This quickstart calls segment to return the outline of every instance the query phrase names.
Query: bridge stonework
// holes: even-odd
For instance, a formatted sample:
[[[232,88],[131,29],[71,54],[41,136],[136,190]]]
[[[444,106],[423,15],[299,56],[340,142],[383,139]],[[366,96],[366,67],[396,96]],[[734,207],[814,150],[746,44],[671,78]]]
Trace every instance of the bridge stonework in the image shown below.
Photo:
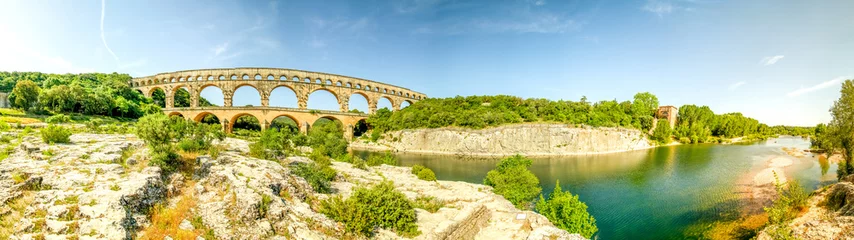
[[[377,103],[383,97],[391,102],[393,110],[399,110],[403,102],[413,103],[427,97],[425,94],[405,88],[364,79],[325,73],[288,69],[264,68],[228,68],[226,69],[210,69],[192,70],[163,73],[145,77],[133,78],[129,83],[131,87],[141,92],[147,97],[151,97],[155,90],[160,89],[166,94],[164,112],[171,115],[179,114],[186,118],[198,121],[207,114],[213,114],[222,122],[225,131],[230,132],[233,124],[237,117],[248,114],[257,118],[264,129],[277,117],[284,116],[291,118],[300,125],[301,131],[305,132],[312,123],[321,118],[337,119],[343,123],[348,139],[352,136],[353,127],[360,121],[367,118],[368,114],[349,113],[349,98],[356,93],[367,99],[369,113],[374,113],[377,109]],[[323,90],[332,93],[338,102],[340,111],[321,111],[308,109],[308,98],[313,92]],[[261,98],[261,106],[232,107],[234,93],[239,87],[250,86],[257,90]],[[293,91],[297,98],[297,108],[269,107],[269,100],[273,90],[280,87],[286,87]],[[199,107],[200,92],[208,86],[214,86],[222,90],[224,106],[208,107]],[[190,93],[190,107],[176,108],[174,104],[174,96],[179,88],[184,88]]]

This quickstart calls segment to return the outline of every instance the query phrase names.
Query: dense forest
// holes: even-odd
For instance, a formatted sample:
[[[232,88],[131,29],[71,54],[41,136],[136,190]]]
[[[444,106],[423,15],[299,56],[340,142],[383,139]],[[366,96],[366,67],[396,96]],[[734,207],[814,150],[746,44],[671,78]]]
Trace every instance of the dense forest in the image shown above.
[[[656,96],[649,93],[637,93],[632,101],[605,100],[594,103],[588,102],[585,97],[578,101],[535,99],[525,99],[507,95],[440,98],[432,98],[419,101],[399,111],[393,112],[382,108],[369,118],[368,122],[376,132],[381,132],[409,129],[454,126],[478,129],[505,124],[529,122],[549,122],[604,127],[622,127],[638,129],[646,131],[652,128],[653,118],[659,104]],[[775,135],[791,135],[800,136],[813,134],[812,127],[769,126],[739,113],[716,114],[707,106],[684,105],[679,108],[677,126],[671,131],[667,130],[658,134],[668,137],[672,134],[683,142],[705,142],[721,138],[729,138],[747,136],[753,138],[763,138]]]
[[[127,82],[131,79],[130,75],[114,73],[110,74],[98,73],[70,74],[48,74],[36,72],[0,72],[0,92],[10,92],[9,99],[10,104],[14,107],[38,114],[47,115],[58,113],[75,113],[130,118],[138,118],[149,112],[161,111],[152,101],[137,91],[130,88]]]

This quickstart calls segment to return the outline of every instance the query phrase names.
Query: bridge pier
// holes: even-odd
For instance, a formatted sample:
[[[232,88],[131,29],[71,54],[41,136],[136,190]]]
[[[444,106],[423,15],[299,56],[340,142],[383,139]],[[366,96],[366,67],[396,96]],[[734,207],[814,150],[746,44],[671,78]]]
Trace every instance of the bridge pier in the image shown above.
[[[348,142],[353,141],[354,129],[353,125],[348,124],[343,127],[344,137]]]

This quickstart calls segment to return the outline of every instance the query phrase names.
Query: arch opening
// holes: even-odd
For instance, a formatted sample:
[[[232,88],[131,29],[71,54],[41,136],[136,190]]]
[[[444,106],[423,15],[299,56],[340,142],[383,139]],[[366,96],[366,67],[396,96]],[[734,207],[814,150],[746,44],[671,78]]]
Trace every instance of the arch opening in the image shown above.
[[[339,111],[340,109],[338,98],[334,94],[334,93],[326,89],[317,89],[309,95],[307,104],[309,109],[327,110],[334,111]]]
[[[369,129],[369,125],[367,123],[365,119],[360,119],[353,127],[353,137],[355,138],[363,136]]]
[[[269,99],[269,105],[272,106],[281,107],[298,108],[298,102],[296,94],[292,89],[286,86],[278,86],[271,91]]]
[[[287,115],[282,115],[272,119],[274,120],[270,123],[270,127],[274,129],[277,129],[281,131],[285,131],[286,130],[294,133],[299,132],[299,125],[297,121],[292,117]]]
[[[244,85],[239,87],[234,91],[233,100],[233,106],[261,106],[261,98],[260,94],[256,88],[250,85]]]
[[[154,103],[161,107],[162,108],[166,107],[165,106],[166,95],[164,90],[160,88],[154,88],[153,90],[152,88],[150,95]]]
[[[257,136],[259,131],[261,130],[261,126],[259,120],[254,116],[250,114],[245,113],[237,115],[232,119],[231,123],[231,129],[233,134],[240,136]]]
[[[349,106],[349,112],[354,113],[367,113],[369,110],[368,101],[369,103],[367,96],[357,92],[351,95],[348,102]]]
[[[184,117],[181,113],[177,112],[172,112],[167,115],[171,118],[175,117],[182,118]]]
[[[190,107],[191,103],[190,94],[186,87],[181,87],[177,89],[176,88],[173,98],[174,107]]]
[[[400,106],[401,109],[405,108],[411,105],[412,103],[411,101],[407,100],[406,100],[402,102]]]
[[[222,90],[218,87],[214,85],[210,85],[201,87],[199,104],[203,107],[206,106],[224,106],[224,96]]]
[[[387,97],[381,97],[377,103],[377,109],[380,109],[385,108],[389,110],[393,110],[393,107],[391,99]]]
[[[217,116],[213,114],[208,112],[206,112],[199,114],[195,119],[195,121],[200,123],[207,124],[221,124],[220,120]]]

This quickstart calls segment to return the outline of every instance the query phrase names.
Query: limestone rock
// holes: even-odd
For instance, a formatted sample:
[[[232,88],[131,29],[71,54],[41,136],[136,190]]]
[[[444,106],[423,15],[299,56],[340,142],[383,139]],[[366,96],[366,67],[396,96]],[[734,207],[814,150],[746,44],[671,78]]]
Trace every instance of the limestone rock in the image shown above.
[[[186,219],[182,220],[179,226],[179,229],[185,230],[189,230],[191,231],[195,229],[191,222]]]
[[[598,127],[578,127],[562,124],[531,124],[527,123],[502,126],[478,130],[451,127],[432,129],[425,129],[405,130],[388,133],[378,143],[360,142],[351,143],[351,148],[358,149],[385,149],[403,152],[441,154],[485,156],[503,156],[521,154],[534,156],[593,154],[629,151],[649,148],[654,146],[641,131],[633,129]]]
[[[837,212],[843,216],[850,216],[854,217],[854,183],[846,182],[840,182],[831,187],[830,191],[826,199],[826,203],[828,208]]]

